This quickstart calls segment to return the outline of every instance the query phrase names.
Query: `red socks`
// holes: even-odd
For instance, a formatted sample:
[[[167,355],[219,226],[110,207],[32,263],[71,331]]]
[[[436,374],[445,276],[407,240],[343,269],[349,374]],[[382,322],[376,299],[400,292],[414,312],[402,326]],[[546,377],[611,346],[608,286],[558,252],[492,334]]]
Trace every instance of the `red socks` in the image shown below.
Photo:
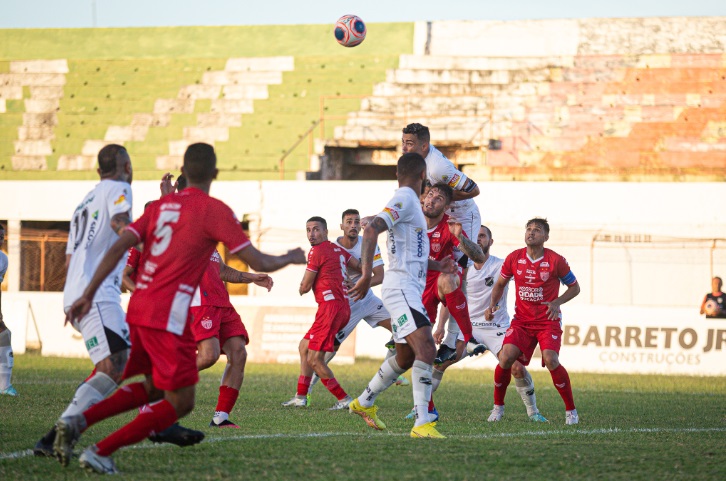
[[[504,369],[497,365],[495,369],[494,378],[494,405],[504,406],[504,400],[507,388],[511,381],[511,369]]]
[[[554,385],[561,396],[564,402],[566,410],[574,410],[575,408],[571,386],[568,373],[562,365],[560,365],[554,370],[550,371],[553,382]]]
[[[143,405],[148,402],[148,395],[142,383],[139,382],[126,385],[121,387],[111,396],[90,407],[83,413],[88,427],[100,421]]]
[[[311,383],[311,377],[304,376],[300,375],[298,380],[297,395],[300,396],[307,396],[308,390]]]
[[[108,456],[120,448],[140,442],[151,434],[160,432],[171,426],[177,419],[177,415],[173,406],[167,400],[163,400],[156,403],[151,404],[131,422],[96,444],[98,450],[98,454],[102,456]]]
[[[232,410],[235,404],[239,394],[239,390],[223,385],[219,386],[219,393],[218,402],[215,411],[222,412],[229,414]]]
[[[464,337],[464,342],[468,342],[472,337],[472,327],[467,304],[466,298],[461,288],[457,288],[454,292],[445,295],[446,305],[450,313],[456,322]]]
[[[321,381],[326,388],[339,400],[341,400],[347,397],[346,393],[335,378],[325,379],[321,378]]]
[[[433,398],[433,392],[432,392],[430,401],[429,402],[428,407],[428,411],[430,412],[434,411],[435,407],[434,401]]]

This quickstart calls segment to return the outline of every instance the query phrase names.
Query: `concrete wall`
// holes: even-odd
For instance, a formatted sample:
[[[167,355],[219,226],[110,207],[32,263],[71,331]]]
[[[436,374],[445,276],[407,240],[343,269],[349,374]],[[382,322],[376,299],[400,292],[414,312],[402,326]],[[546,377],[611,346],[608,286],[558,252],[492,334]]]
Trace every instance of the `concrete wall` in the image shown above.
[[[417,22],[414,31],[414,53],[419,55],[517,57],[646,54],[682,52],[713,53],[726,51],[726,39],[723,35],[725,19],[721,17],[672,17],[664,18],[584,19],[552,20],[490,21],[451,21]]]

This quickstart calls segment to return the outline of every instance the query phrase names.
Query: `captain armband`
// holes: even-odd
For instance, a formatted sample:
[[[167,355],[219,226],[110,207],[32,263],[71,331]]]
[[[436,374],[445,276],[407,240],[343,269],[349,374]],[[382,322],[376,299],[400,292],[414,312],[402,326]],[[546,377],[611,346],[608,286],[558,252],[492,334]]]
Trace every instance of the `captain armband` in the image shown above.
[[[477,188],[477,184],[471,179],[467,179],[467,181],[462,189],[463,192],[470,193],[475,189]]]
[[[560,280],[564,285],[568,286],[574,284],[577,280],[573,272],[569,271],[564,277],[560,278]]]

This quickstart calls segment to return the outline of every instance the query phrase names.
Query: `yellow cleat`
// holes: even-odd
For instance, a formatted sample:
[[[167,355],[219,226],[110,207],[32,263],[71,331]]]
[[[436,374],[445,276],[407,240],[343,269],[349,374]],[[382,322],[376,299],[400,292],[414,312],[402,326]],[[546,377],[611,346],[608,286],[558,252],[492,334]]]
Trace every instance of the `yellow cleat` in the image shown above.
[[[349,412],[356,414],[361,416],[369,426],[377,430],[385,430],[386,426],[377,416],[378,407],[374,405],[368,408],[362,406],[356,397],[349,405]]]
[[[435,427],[437,422],[430,422],[419,426],[415,426],[411,431],[410,436],[413,438],[428,438],[445,439],[446,437],[437,431]]]

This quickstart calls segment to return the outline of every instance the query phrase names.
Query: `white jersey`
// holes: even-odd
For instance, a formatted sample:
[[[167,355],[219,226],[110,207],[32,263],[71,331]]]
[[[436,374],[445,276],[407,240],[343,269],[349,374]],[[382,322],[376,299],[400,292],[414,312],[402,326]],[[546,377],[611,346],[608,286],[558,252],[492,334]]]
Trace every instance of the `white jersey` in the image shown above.
[[[432,145],[430,145],[429,152],[425,159],[427,167],[427,179],[431,185],[438,183],[446,183],[454,190],[462,190],[468,178],[466,175],[456,168],[452,162],[448,159],[437,149]],[[478,207],[473,199],[465,199],[452,202],[446,212],[450,217],[466,226],[468,219],[472,218],[472,213],[476,212],[476,217],[480,218]],[[467,231],[466,234],[471,239],[476,239],[472,235],[472,233]],[[478,229],[478,225],[474,226]]]
[[[64,292],[64,308],[68,308],[80,297],[92,278],[103,257],[119,237],[111,227],[111,220],[114,215],[128,212],[130,216],[132,205],[132,194],[130,185],[126,182],[110,180],[102,180],[92,191],[88,193],[76,209],[72,218],[66,252],[72,255],[67,274]],[[94,302],[111,302],[120,303],[120,291],[122,272],[126,262],[126,253],[116,267],[102,283],[95,295]]]
[[[340,243],[340,236],[334,243],[345,250],[360,262],[361,258],[361,253],[362,239],[358,237],[355,245],[350,249],[347,248]],[[372,267],[383,266],[384,264],[379,247],[376,244],[372,266]],[[355,284],[363,274],[348,267],[348,278],[351,284]]]
[[[2,283],[8,267],[8,260],[7,256],[4,252],[0,251],[0,283]]]
[[[428,262],[429,244],[427,233],[427,224],[420,203],[419,196],[410,187],[400,187],[395,193],[378,217],[384,220],[389,229],[387,242],[389,266],[382,284],[382,289],[412,289],[418,292],[419,302],[425,286]]]
[[[509,327],[510,319],[507,308],[507,298],[508,284],[504,289],[503,294],[499,302],[499,309],[495,312],[493,321],[486,321],[484,317],[484,311],[490,305],[493,286],[499,278],[503,259],[491,255],[479,271],[475,265],[470,267],[467,272],[467,297],[469,304],[469,313],[473,327],[497,329]]]

